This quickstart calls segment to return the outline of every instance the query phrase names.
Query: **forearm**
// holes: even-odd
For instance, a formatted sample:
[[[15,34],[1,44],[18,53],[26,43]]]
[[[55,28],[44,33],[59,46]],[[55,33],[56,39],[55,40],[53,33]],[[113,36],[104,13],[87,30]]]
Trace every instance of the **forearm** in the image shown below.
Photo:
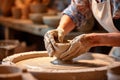
[[[75,28],[75,25],[72,20],[68,15],[63,15],[60,21],[58,28],[62,28],[65,32],[65,36],[67,34]]]
[[[120,46],[120,33],[91,33],[93,34],[88,34],[86,37],[86,39],[90,42],[92,47],[97,46]]]

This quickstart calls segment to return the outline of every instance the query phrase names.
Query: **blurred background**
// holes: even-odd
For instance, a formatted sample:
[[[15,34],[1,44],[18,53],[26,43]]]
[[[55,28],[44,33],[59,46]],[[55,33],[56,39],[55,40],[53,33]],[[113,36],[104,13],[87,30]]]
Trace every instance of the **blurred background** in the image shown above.
[[[11,55],[15,53],[25,52],[32,51],[41,51],[45,50],[43,38],[44,35],[48,30],[56,28],[59,24],[60,19],[62,15],[61,12],[66,8],[67,8],[71,1],[72,0],[0,0],[0,60],[9,55]],[[76,36],[82,33],[86,33],[84,32],[80,32],[76,29],[75,28],[72,32],[65,37],[67,39],[71,39]],[[91,33],[92,31],[99,32],[104,32],[105,30],[97,24],[95,26],[97,25],[97,27],[94,27],[91,29]],[[109,50],[109,48],[104,47],[103,46],[101,50],[101,47],[98,49],[91,49],[91,51],[93,51],[97,50],[98,52],[101,51],[106,54]],[[84,28],[83,30],[85,31]]]
[[[0,0],[0,60],[1,60],[5,57],[6,57],[15,53],[18,53],[32,51],[41,51],[45,50],[43,39],[44,34],[49,30],[57,27],[59,23],[61,15],[61,12],[70,4],[70,0]]]

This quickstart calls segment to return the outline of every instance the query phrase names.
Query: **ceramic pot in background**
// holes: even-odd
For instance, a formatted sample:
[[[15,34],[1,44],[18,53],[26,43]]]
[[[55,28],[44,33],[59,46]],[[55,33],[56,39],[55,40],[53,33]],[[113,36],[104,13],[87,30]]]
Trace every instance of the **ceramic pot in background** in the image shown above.
[[[1,3],[0,8],[3,16],[11,16],[11,9],[14,3],[14,0],[0,0],[0,5]]]
[[[42,14],[36,13],[32,13],[30,14],[29,15],[29,19],[33,21],[33,23],[38,24],[43,24]]]
[[[30,6],[30,12],[33,13],[45,13],[47,8],[45,5],[39,2],[34,1]]]
[[[22,14],[21,19],[28,19],[30,11],[30,10],[29,6],[25,5],[25,6],[21,8],[21,10]]]
[[[60,16],[43,16],[43,22],[44,24],[50,26],[48,27],[56,28],[59,24],[60,20]]]
[[[17,7],[12,7],[12,17],[16,19],[20,19],[22,15],[21,9]]]
[[[6,57],[14,54],[16,52],[14,52],[16,47],[20,46],[19,45],[19,41],[17,40],[0,40],[0,60],[1,60]]]

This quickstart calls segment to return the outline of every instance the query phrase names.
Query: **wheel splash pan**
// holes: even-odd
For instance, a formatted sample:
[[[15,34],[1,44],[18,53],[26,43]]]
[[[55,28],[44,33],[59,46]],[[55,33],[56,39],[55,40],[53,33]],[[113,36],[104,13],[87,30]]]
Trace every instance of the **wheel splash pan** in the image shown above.
[[[56,58],[54,57],[48,57],[47,51],[35,51],[31,52],[28,52],[16,54],[13,55],[3,59],[2,64],[8,65],[12,65],[16,66],[20,68],[27,68],[28,71],[34,76],[38,79],[43,80],[107,80],[106,71],[107,73],[108,66],[115,62],[114,58],[111,57],[107,55],[96,53],[86,53],[74,59],[74,63],[57,64],[53,64],[52,61]]]

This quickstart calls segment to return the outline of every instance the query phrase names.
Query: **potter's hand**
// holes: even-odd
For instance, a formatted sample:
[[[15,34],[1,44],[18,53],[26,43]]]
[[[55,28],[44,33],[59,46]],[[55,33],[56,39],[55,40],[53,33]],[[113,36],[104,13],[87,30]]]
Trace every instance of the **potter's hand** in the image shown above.
[[[51,57],[56,54],[55,53],[56,42],[63,42],[64,36],[64,30],[60,28],[56,28],[58,29],[51,30],[46,33],[44,37],[45,47],[47,50],[50,57]]]
[[[70,60],[71,60],[76,57],[80,55],[81,54],[85,53],[86,52],[90,49],[89,41],[88,41],[84,39],[86,35],[87,34],[83,34],[81,35],[76,37],[70,42],[70,46],[68,50],[62,54],[60,55],[60,59],[65,61]]]

